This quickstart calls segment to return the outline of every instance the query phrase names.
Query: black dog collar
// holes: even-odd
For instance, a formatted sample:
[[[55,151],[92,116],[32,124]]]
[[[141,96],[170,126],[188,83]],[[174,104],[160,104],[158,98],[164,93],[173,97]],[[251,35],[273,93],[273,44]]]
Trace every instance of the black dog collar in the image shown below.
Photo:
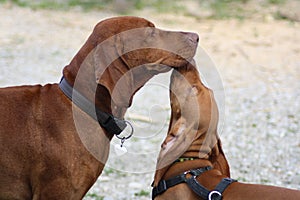
[[[97,108],[94,104],[81,94],[77,91],[68,83],[64,77],[63,76],[59,84],[59,87],[66,96],[75,104],[81,109],[94,119],[108,132],[114,135],[119,135],[126,127],[127,126],[126,121],[117,118],[112,115],[102,111]]]

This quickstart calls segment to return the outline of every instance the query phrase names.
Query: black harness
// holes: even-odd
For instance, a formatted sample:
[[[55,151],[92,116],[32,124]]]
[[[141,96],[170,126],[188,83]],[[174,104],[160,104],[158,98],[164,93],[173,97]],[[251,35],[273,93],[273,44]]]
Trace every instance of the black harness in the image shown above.
[[[203,199],[208,200],[221,200],[222,198],[222,194],[224,191],[231,183],[236,182],[236,180],[230,178],[226,178],[222,179],[220,183],[216,186],[214,190],[210,191],[199,183],[196,179],[198,175],[199,176],[203,173],[207,171],[212,169],[212,167],[211,166],[207,166],[202,168],[190,170],[183,173],[177,176],[171,178],[167,180],[161,180],[156,187],[153,188],[152,193],[152,200],[157,196],[165,192],[169,188],[182,183],[186,183],[190,188],[194,192]]]
[[[126,127],[127,126],[126,121],[117,118],[112,115],[102,111],[97,108],[94,104],[81,94],[77,91],[68,83],[64,77],[63,76],[59,84],[59,87],[66,96],[75,104],[86,113],[98,122],[105,130],[111,134],[115,135],[119,135]]]

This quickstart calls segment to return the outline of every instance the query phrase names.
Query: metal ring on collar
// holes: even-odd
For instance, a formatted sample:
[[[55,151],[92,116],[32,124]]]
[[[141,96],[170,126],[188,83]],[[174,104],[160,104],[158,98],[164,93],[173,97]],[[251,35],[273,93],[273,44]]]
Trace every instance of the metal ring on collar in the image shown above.
[[[192,171],[190,170],[186,171],[182,174],[186,175],[190,173]]]
[[[115,136],[119,139],[122,140],[127,140],[128,139],[133,135],[134,129],[131,123],[130,122],[125,120],[125,123],[128,124],[131,130],[130,134],[129,135],[125,137],[126,136],[122,136],[124,137],[120,136],[121,134]],[[127,129],[125,129],[121,132],[125,132],[123,131]]]
[[[220,197],[218,198],[222,197],[222,194],[218,191],[214,190],[210,192],[208,196],[208,200],[215,200],[216,197]],[[214,195],[219,195],[217,196],[212,196]]]

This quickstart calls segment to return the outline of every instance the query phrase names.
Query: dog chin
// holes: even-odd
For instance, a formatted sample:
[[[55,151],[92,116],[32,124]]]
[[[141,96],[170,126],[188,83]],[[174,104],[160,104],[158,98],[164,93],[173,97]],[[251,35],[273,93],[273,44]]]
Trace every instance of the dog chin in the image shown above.
[[[185,66],[191,61],[188,61],[193,59],[191,57],[190,59],[178,60],[175,62],[174,61],[172,65],[171,66],[172,68],[176,68]]]

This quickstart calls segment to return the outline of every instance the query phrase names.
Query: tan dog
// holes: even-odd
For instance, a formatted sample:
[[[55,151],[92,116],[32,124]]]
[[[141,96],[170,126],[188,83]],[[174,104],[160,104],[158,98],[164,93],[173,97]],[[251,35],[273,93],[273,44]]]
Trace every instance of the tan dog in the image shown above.
[[[168,134],[162,146],[158,160],[157,169],[154,182],[154,186],[158,186],[161,180],[171,180],[172,178],[190,170],[201,168],[206,166],[210,166],[213,168],[204,172],[195,178],[198,183],[194,185],[199,188],[198,182],[210,192],[213,191],[223,178],[229,177],[229,168],[223,152],[221,146],[220,140],[217,133],[218,113],[216,104],[212,92],[201,83],[197,70],[191,63],[185,67],[174,70],[172,75],[170,87],[171,93],[170,97],[172,112],[171,120]],[[291,199],[295,200],[300,198],[300,191],[271,186],[233,182],[227,187],[222,195],[224,200],[266,199],[274,200]],[[186,182],[170,187],[155,198],[155,200],[189,200],[204,199],[195,193]],[[172,163],[179,157],[175,156],[180,156],[186,158],[193,158],[193,160],[188,160],[181,162]],[[221,199],[221,195],[209,198],[209,192],[205,199]],[[186,178],[192,178],[188,171]],[[162,186],[159,190],[163,191]]]
[[[98,122],[83,110],[72,103],[68,97],[60,89],[58,84],[48,84],[44,86],[25,86],[4,88],[0,90],[0,125],[1,129],[0,134],[0,199],[53,199],[60,200],[81,199],[97,179],[103,169],[109,150],[109,142],[114,134],[99,126]],[[172,67],[179,67],[186,64],[186,59],[190,59],[195,55],[198,39],[198,35],[191,33],[163,31],[155,28],[153,24],[145,19],[134,17],[118,17],[105,20],[97,24],[93,32],[84,45],[70,63],[63,71],[65,88],[66,84],[75,89],[90,102],[93,106],[86,106],[86,110],[96,106],[97,109],[122,120],[126,110],[130,105],[133,95],[141,87],[152,77],[161,72],[166,72]]]

